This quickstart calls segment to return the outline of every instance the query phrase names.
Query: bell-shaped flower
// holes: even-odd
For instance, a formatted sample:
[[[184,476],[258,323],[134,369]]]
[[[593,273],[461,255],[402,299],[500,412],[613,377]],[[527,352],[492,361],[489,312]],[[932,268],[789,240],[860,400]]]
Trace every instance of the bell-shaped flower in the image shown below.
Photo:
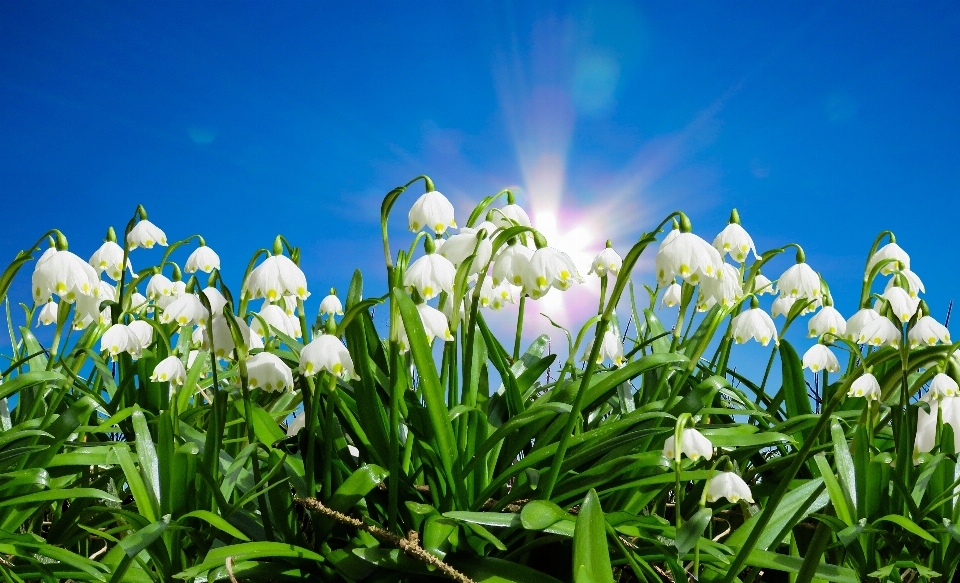
[[[742,500],[752,503],[754,502],[750,488],[740,476],[733,472],[728,472],[715,473],[710,480],[706,495],[707,501],[712,503],[722,498],[725,498],[732,503],[736,503]]]
[[[624,355],[623,346],[615,330],[606,329],[604,333],[603,337],[597,357],[596,364],[601,364],[606,358],[613,362],[615,366],[620,367],[626,362]],[[584,349],[584,353],[581,359],[582,363],[587,361],[593,349],[594,339],[590,339],[587,343]]]
[[[663,285],[673,282],[675,277],[680,277],[690,283],[697,283],[702,278],[717,278],[723,262],[719,252],[704,240],[693,233],[679,233],[673,236],[674,230],[660,246],[655,259],[655,266],[658,282]]]
[[[210,312],[214,315],[222,314],[223,308],[227,305],[227,300],[217,288],[208,286],[201,291],[206,297],[210,305]]]
[[[220,259],[217,253],[207,246],[203,245],[194,250],[188,258],[185,265],[184,270],[187,273],[194,273],[198,271],[209,273],[214,269],[220,269]]]
[[[617,276],[622,266],[622,258],[612,247],[607,246],[596,256],[591,264],[591,268],[588,273],[594,273],[601,277],[607,274],[608,272],[615,276]]]
[[[492,310],[497,311],[505,307],[507,303],[516,303],[516,293],[517,288],[506,282],[502,282],[500,285],[494,286],[491,296],[489,306]]]
[[[294,262],[284,255],[272,255],[251,271],[242,288],[250,295],[251,299],[265,298],[272,303],[285,295],[294,295],[302,300],[306,300],[309,296],[306,279],[304,273]]]
[[[139,339],[134,331],[132,331],[126,324],[119,323],[113,325],[105,332],[101,338],[101,351],[106,351],[112,358],[116,359],[119,354],[123,352],[127,352],[135,359],[139,358],[141,353],[142,348]]]
[[[181,327],[198,325],[205,326],[208,320],[208,312],[203,304],[197,295],[190,293],[185,293],[172,301],[169,305],[164,308],[162,313],[159,318],[160,322],[165,324],[175,322]]]
[[[756,258],[758,257],[753,240],[740,224],[736,223],[729,223],[717,236],[713,242],[713,247],[717,249],[721,255],[729,254],[730,258],[739,263],[743,263],[751,250]]]
[[[458,234],[448,238],[437,253],[450,261],[454,267],[458,268],[469,256],[475,255],[469,269],[471,274],[478,274],[486,267],[492,256],[492,242],[489,231],[484,239],[478,240],[478,229],[463,227]]]
[[[420,316],[428,344],[433,342],[434,338],[438,337],[446,342],[455,340],[449,329],[449,323],[446,315],[442,312],[426,304],[418,304],[416,307]],[[409,350],[409,341],[407,333],[401,318],[400,323],[398,339],[401,352],[405,352]]]
[[[155,301],[156,307],[163,309],[167,308],[171,304],[186,293],[186,284],[182,281],[171,282],[171,293],[168,295],[160,295]]]
[[[73,303],[80,295],[98,295],[100,281],[97,273],[89,264],[76,255],[68,251],[48,251],[41,256],[36,265],[32,278],[32,290],[35,304],[46,303],[54,293],[67,303]]]
[[[845,337],[849,340],[862,344],[866,337],[862,335],[864,328],[872,322],[881,318],[880,314],[871,308],[863,308],[857,312],[847,321]]]
[[[922,396],[921,400],[929,403],[930,413],[926,413],[922,408],[918,408],[917,430],[915,439],[914,464],[918,464],[917,456],[921,453],[930,452],[936,444],[938,413],[944,425],[951,425],[954,433],[954,451],[960,450],[960,397],[947,397],[939,398],[931,391]]]
[[[343,315],[343,307],[341,302],[337,296],[333,294],[329,294],[323,299],[319,307],[319,313],[326,316]],[[409,267],[407,273],[409,275]]]
[[[122,275],[124,250],[115,241],[105,241],[97,251],[90,258],[89,263],[96,271],[98,275],[105,272],[112,280],[118,281]],[[128,257],[127,262],[127,267],[133,275],[132,266]]]
[[[522,275],[524,291],[534,299],[540,298],[552,287],[562,291],[567,289],[575,282],[583,284],[583,280],[573,262],[568,255],[550,247],[545,247],[535,251]]]
[[[425,300],[429,300],[444,292],[452,294],[456,272],[456,268],[452,262],[440,253],[432,253],[420,257],[409,266],[404,275],[403,282],[408,291],[415,289]]]
[[[926,345],[931,346],[941,342],[947,344],[951,343],[949,330],[930,316],[924,316],[920,318],[909,332],[908,337],[911,348],[921,345]]]
[[[38,317],[38,324],[47,325],[56,323],[58,315],[58,304],[53,301],[48,301],[40,311]]]
[[[911,297],[907,291],[898,287],[891,287],[883,292],[882,297],[888,301],[892,312],[902,323],[908,322],[916,313],[919,306],[919,298]]]
[[[778,340],[776,328],[771,317],[760,308],[754,308],[744,311],[732,320],[732,335],[737,344],[743,343],[751,338],[766,346],[771,339],[778,345]]]
[[[142,294],[137,291],[135,291],[130,295],[129,304],[126,309],[136,312],[145,309],[150,313],[154,310],[152,307],[148,305],[148,299]]]
[[[663,297],[662,296],[661,306],[672,307],[681,305],[682,299],[682,287],[676,283],[672,283],[665,289]]]
[[[865,373],[852,383],[848,391],[847,396],[852,397],[863,397],[870,401],[879,400],[881,396],[881,391],[879,383],[873,374],[869,373]]]
[[[215,315],[210,326],[203,328],[198,328],[202,350],[211,350],[211,339],[213,344],[213,353],[217,358],[232,359],[235,345],[226,316],[222,315]],[[239,329],[241,337],[247,348],[262,347],[259,337],[251,333],[249,326],[241,319],[231,315]]]
[[[821,292],[821,282],[820,277],[807,263],[797,263],[786,270],[780,277],[778,281],[778,286],[781,296],[814,300],[820,298]]]
[[[105,323],[109,321],[111,315],[109,309],[100,310],[101,298],[94,296],[80,295],[75,304],[74,319],[72,325],[74,330],[82,330],[94,323]]]
[[[901,287],[905,280],[907,293],[912,297],[917,298],[919,293],[925,293],[925,288],[923,283],[917,274],[909,270],[900,270],[893,275],[888,281],[885,287],[885,291],[893,287]],[[904,278],[901,281],[900,277]]]
[[[856,340],[858,344],[867,344],[871,346],[883,346],[887,345],[895,348],[899,348],[902,338],[901,330],[885,317],[881,317],[870,322],[864,326]]]
[[[159,362],[155,367],[150,379],[155,382],[169,382],[171,386],[182,386],[186,378],[186,370],[179,357],[175,355],[171,355]]]
[[[504,229],[514,226],[520,226],[531,227],[531,222],[529,217],[523,208],[516,204],[508,204],[501,208],[492,209],[491,221],[498,227]]]
[[[259,318],[255,316],[252,320],[250,326],[251,330],[262,338],[272,336],[273,332],[269,329],[265,329],[261,319],[270,327],[290,337],[296,337],[296,329],[291,325],[290,320],[282,308],[273,304],[265,304],[257,314]]]
[[[138,222],[128,234],[126,240],[128,249],[133,250],[139,247],[147,248],[151,248],[156,244],[163,246],[167,246],[167,241],[166,236],[163,231],[148,220],[145,219]]]
[[[142,349],[150,347],[153,342],[153,337],[154,329],[151,324],[143,320],[135,320],[126,326],[136,335]]]
[[[761,273],[757,273],[754,279],[753,285],[754,293],[759,296],[760,295],[768,294],[772,295],[776,293],[775,287],[772,281]]]
[[[908,254],[895,243],[888,243],[871,256],[866,267],[866,273],[869,274],[876,265],[882,261],[890,259],[895,260],[888,263],[881,269],[881,273],[888,276],[898,270],[909,270],[910,266],[910,259]]]
[[[329,334],[324,334],[317,337],[303,348],[300,354],[299,369],[300,373],[306,376],[312,376],[324,370],[340,378],[355,379],[360,378],[355,374],[354,364],[347,348],[336,336]]]
[[[955,380],[948,375],[943,373],[937,373],[931,382],[928,393],[932,399],[941,399],[949,397],[957,397],[960,393],[960,388]]]
[[[146,290],[148,299],[155,300],[162,296],[172,296],[174,293],[174,287],[173,282],[162,274],[159,273],[152,276],[148,282]]]
[[[454,218],[454,207],[444,195],[436,191],[431,191],[420,196],[410,209],[408,216],[409,230],[415,232],[425,229],[431,230],[437,234],[445,232],[448,227],[457,227]]]
[[[262,352],[248,358],[246,364],[249,386],[253,388],[260,388],[266,391],[279,391],[288,390],[292,391],[294,387],[291,369],[277,356],[269,352]]]
[[[522,286],[523,282],[522,278],[523,274],[529,265],[529,261],[532,257],[534,252],[529,248],[520,244],[508,245],[499,253],[495,260],[492,271],[493,285],[498,285],[502,282],[507,282],[516,286]]]
[[[821,370],[829,372],[840,372],[840,366],[837,358],[829,348],[821,344],[815,344],[804,353],[802,360],[802,367],[810,370],[815,373]]]
[[[708,460],[712,458],[714,448],[711,442],[698,431],[695,428],[683,428],[681,436],[680,455],[685,455],[692,460],[696,462],[701,458]],[[663,447],[663,455],[670,460],[674,460],[676,455],[675,435],[671,434],[666,440]]]
[[[811,318],[808,324],[808,337],[815,337],[827,333],[841,337],[845,335],[846,331],[846,322],[838,310],[831,306],[823,306],[818,313]]]
[[[743,295],[739,271],[731,264],[723,263],[719,278],[706,278],[700,282],[700,294],[697,306],[698,311],[707,311],[714,305],[719,303],[723,308],[728,308],[735,304]]]

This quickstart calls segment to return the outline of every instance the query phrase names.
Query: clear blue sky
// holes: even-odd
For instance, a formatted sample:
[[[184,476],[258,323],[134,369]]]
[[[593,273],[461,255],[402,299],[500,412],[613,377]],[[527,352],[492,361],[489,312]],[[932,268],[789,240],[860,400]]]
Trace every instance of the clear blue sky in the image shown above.
[[[506,186],[518,186],[523,204],[544,209],[559,201],[562,230],[586,212],[590,229],[611,235],[620,248],[675,207],[688,211],[697,232],[711,241],[735,205],[761,250],[796,240],[807,248],[808,262],[830,282],[842,313],[851,315],[867,250],[878,230],[894,229],[926,285],[933,312],[941,321],[958,285],[960,150],[960,5],[954,2],[731,3],[365,2],[11,2],[0,2],[0,258],[4,264],[51,226],[64,229],[76,253],[88,258],[110,224],[121,230],[138,202],[173,240],[199,231],[224,259],[225,276],[236,285],[250,254],[281,232],[304,249],[304,268],[316,297],[333,285],[343,288],[357,266],[381,283],[377,214],[383,193],[423,172],[458,204],[458,220],[466,222],[465,205]],[[13,286],[12,300],[29,300],[29,266]],[[132,260],[141,267],[157,255],[138,250]],[[399,245],[407,205],[394,218]],[[768,273],[773,278],[790,263],[786,259]]]

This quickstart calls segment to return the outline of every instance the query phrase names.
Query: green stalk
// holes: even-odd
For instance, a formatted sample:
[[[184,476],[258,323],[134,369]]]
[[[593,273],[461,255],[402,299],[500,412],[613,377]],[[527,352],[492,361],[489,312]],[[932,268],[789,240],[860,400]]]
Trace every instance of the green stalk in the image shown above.
[[[518,311],[518,315],[513,352],[513,356],[514,362],[520,358],[521,340],[525,307],[526,294],[520,297]]]
[[[334,450],[333,446],[334,436],[334,412],[339,400],[339,395],[336,385],[336,377],[328,373],[329,379],[327,387],[329,393],[327,397],[325,408],[324,427],[324,446],[323,469],[323,495],[324,499],[328,500],[333,496],[332,478],[333,460]]]
[[[317,409],[319,398],[313,377],[305,377],[306,382],[302,389],[304,410],[303,414],[307,416],[305,422],[307,441],[306,445],[307,449],[304,459],[304,469],[307,493],[308,498],[316,495],[315,454],[315,434],[318,417]]]

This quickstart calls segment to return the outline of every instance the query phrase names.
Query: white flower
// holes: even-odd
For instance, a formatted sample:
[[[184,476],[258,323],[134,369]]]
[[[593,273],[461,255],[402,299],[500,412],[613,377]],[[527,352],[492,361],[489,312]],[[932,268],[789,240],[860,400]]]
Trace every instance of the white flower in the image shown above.
[[[588,273],[594,273],[602,277],[608,272],[615,276],[617,276],[622,266],[622,257],[610,246],[606,247],[596,256],[591,264],[591,268]]]
[[[562,291],[568,289],[574,282],[583,283],[583,279],[569,256],[564,253],[550,247],[545,247],[535,251],[528,264],[522,274],[524,292],[534,299],[540,298],[552,287]]]
[[[864,343],[862,332],[869,323],[881,318],[880,314],[871,308],[863,308],[854,314],[847,322],[846,333],[845,335],[847,339],[859,343]]]
[[[685,455],[693,461],[697,461],[702,457],[707,460],[711,460],[713,453],[713,446],[711,442],[698,431],[693,428],[684,428],[681,435],[681,442],[680,455]],[[666,440],[663,447],[663,452],[664,456],[671,460],[675,459],[676,450],[675,439],[675,435],[671,434]]]
[[[809,349],[805,353],[802,360],[802,366],[809,369],[815,373],[821,370],[832,372],[840,372],[840,366],[837,357],[825,346],[821,344],[816,344]]]
[[[941,342],[947,344],[951,343],[949,330],[930,316],[925,316],[920,318],[909,332],[908,337],[912,349],[921,344],[931,346]]]
[[[438,337],[445,341],[453,341],[454,338],[449,329],[449,323],[446,315],[442,312],[426,304],[418,304],[416,307],[420,316],[428,344],[433,342],[434,338]],[[409,339],[401,318],[399,329],[399,341],[401,353],[409,350]]]
[[[865,373],[854,381],[851,385],[846,396],[853,397],[863,397],[870,401],[879,400],[881,395],[881,390],[878,382],[874,375],[870,373]]]
[[[780,277],[778,281],[778,287],[782,296],[814,300],[820,298],[821,290],[821,281],[819,276],[807,263],[797,263],[786,270]]]
[[[113,325],[105,332],[101,338],[101,351],[106,351],[112,358],[116,359],[121,352],[127,352],[135,359],[139,358],[142,349],[137,335],[128,326],[119,323]]]
[[[38,317],[38,323],[45,325],[56,323],[58,315],[58,304],[53,301],[48,301],[40,311]]]
[[[319,313],[328,316],[339,315],[343,316],[343,307],[341,302],[337,296],[331,293],[322,300],[319,309]],[[407,273],[409,274],[409,268]]]
[[[171,355],[159,362],[155,367],[150,379],[155,382],[169,382],[171,386],[175,385],[180,386],[184,384],[186,376],[186,370],[179,357],[175,355]]]
[[[719,251],[721,255],[728,254],[731,258],[739,263],[743,263],[751,250],[756,258],[758,257],[754,243],[749,234],[744,230],[740,224],[734,223],[729,223],[717,236],[713,242],[713,247]]]
[[[931,390],[920,399],[928,402],[930,407],[930,414],[926,413],[922,408],[918,408],[917,432],[916,434],[914,455],[915,459],[914,464],[920,463],[916,460],[917,454],[931,451],[936,444],[936,434],[939,408],[943,424],[950,424],[954,431],[954,451],[960,450],[960,397],[949,397],[937,398]]]
[[[171,283],[171,293],[168,295],[160,295],[155,301],[156,306],[161,309],[165,309],[177,299],[184,295],[186,292],[186,284],[182,281],[175,281]]]
[[[146,289],[147,297],[151,300],[155,300],[161,296],[172,296],[174,293],[174,289],[173,282],[163,275],[158,273],[152,276],[149,281]]]
[[[943,373],[938,373],[933,379],[930,385],[929,392],[930,398],[937,399],[942,399],[948,397],[957,397],[960,392],[960,388],[955,380],[948,375]]]
[[[759,308],[753,308],[743,312],[734,318],[732,324],[732,332],[735,342],[739,344],[743,343],[751,338],[759,342],[765,347],[771,339],[778,345],[777,331],[772,319],[766,312]]]
[[[771,313],[773,317],[781,316],[788,317],[792,308],[799,298],[792,297],[788,296],[780,295],[772,302]],[[808,303],[800,312],[799,315],[804,315],[813,311],[822,306],[822,299],[818,298]]]
[[[303,348],[300,354],[299,369],[300,373],[307,376],[312,376],[323,370],[341,378],[353,379],[360,378],[355,374],[354,365],[347,348],[337,337],[329,334],[324,334],[317,337]]]
[[[101,246],[90,258],[89,263],[96,271],[98,275],[104,272],[113,280],[118,281],[122,275],[123,267],[122,267],[124,251],[116,242],[110,241],[106,241]],[[128,257],[127,262],[127,267],[132,271],[132,266]]]
[[[518,286],[522,285],[522,276],[529,264],[534,252],[526,246],[519,244],[509,245],[499,254],[495,260],[492,271],[493,285],[498,285],[502,282],[508,282],[513,285]]]
[[[36,265],[32,278],[32,288],[34,300],[36,304],[46,303],[54,293],[67,303],[73,303],[80,295],[99,295],[99,277],[95,270],[86,262],[76,255],[68,251],[48,251],[41,256]]]
[[[272,302],[285,295],[294,295],[305,301],[309,296],[305,276],[301,269],[291,260],[287,257],[282,255],[274,255],[265,260],[251,272],[243,287],[253,300],[262,297]]]
[[[889,243],[874,253],[869,260],[866,269],[868,275],[876,265],[882,261],[888,259],[895,259],[890,263],[886,264],[880,271],[885,275],[889,275],[898,270],[909,270],[910,266],[910,259],[907,253],[895,243]]]
[[[608,329],[604,333],[603,338],[597,358],[596,364],[600,364],[606,359],[610,359],[618,368],[626,362],[624,356],[623,346],[616,331]],[[594,343],[594,339],[590,339],[585,346],[584,353],[580,361],[585,362],[588,360],[593,348]]]
[[[920,299],[910,296],[908,292],[898,287],[892,287],[884,291],[882,297],[888,301],[892,312],[903,323],[908,322],[917,311]]]
[[[845,335],[846,331],[846,322],[838,310],[831,306],[823,306],[818,313],[811,318],[808,324],[808,337],[813,337],[828,333],[841,337]]]
[[[717,277],[718,272],[722,267],[723,262],[719,252],[701,238],[691,233],[681,233],[674,229],[659,247],[655,262],[658,281],[662,286],[671,282],[678,276],[690,283],[698,283],[702,277],[710,278]]]
[[[110,320],[111,316],[110,309],[100,310],[101,298],[94,296],[80,295],[75,304],[76,308],[74,314],[73,328],[76,330],[82,330],[94,322],[100,323],[104,323]]]
[[[862,328],[859,335],[856,340],[858,344],[867,344],[871,346],[877,346],[888,345],[898,349],[902,338],[901,330],[888,319],[883,316],[871,321]]]
[[[906,280],[907,290],[910,296],[916,298],[919,293],[925,293],[925,288],[921,279],[913,272],[909,270],[902,270],[897,272],[888,281],[885,287],[885,291],[893,287],[898,286],[899,281],[897,275],[901,276]]]
[[[217,253],[209,247],[204,245],[199,247],[193,251],[187,260],[184,269],[185,273],[194,273],[198,271],[209,273],[214,269],[220,269],[220,259]]]
[[[750,488],[740,476],[733,472],[719,472],[710,479],[707,491],[706,498],[708,502],[715,502],[721,498],[725,498],[732,503],[736,503],[742,500],[752,503],[754,502]]]
[[[208,286],[201,291],[206,297],[210,305],[210,311],[214,316],[222,314],[223,308],[227,305],[227,300],[217,288]]]
[[[490,302],[490,308],[495,311],[502,309],[507,303],[516,303],[516,288],[512,285],[506,282],[502,282],[501,284],[494,287]]]
[[[422,256],[409,266],[405,272],[403,282],[408,291],[415,289],[425,300],[429,300],[443,292],[452,294],[456,272],[456,268],[452,262],[441,254],[433,253]]]
[[[276,355],[268,352],[261,352],[249,358],[246,363],[249,387],[260,388],[267,391],[274,391],[293,390],[292,370]]]
[[[127,327],[136,335],[142,349],[146,349],[152,344],[154,329],[148,322],[141,320],[133,320]]]
[[[449,227],[456,227],[453,205],[438,191],[431,191],[420,196],[408,212],[409,231],[417,232],[423,229],[429,229],[438,234],[443,233]]]
[[[508,204],[501,208],[493,209],[491,220],[499,228],[505,229],[516,225],[530,227],[531,222],[526,212],[518,204]]]
[[[139,293],[138,291],[134,291],[130,297],[130,303],[127,309],[134,311],[140,310],[146,307],[148,312],[152,312],[153,308],[147,305],[148,300],[144,295]]]
[[[199,328],[201,340],[201,348],[209,351],[211,338],[213,343],[215,357],[225,359],[232,359],[235,345],[226,317],[222,315],[216,315],[213,319],[211,325],[206,328]],[[262,346],[259,337],[251,333],[248,325],[241,319],[231,315],[239,329],[241,337],[249,349]]]
[[[197,295],[185,293],[172,301],[169,305],[164,308],[162,313],[159,318],[160,322],[166,324],[171,322],[175,322],[181,327],[197,325],[205,326],[208,319],[208,312]]]
[[[127,247],[131,250],[141,247],[150,249],[156,244],[163,246],[167,246],[166,236],[162,230],[149,221],[145,219],[138,222],[129,233],[126,240]]]
[[[676,283],[672,283],[666,288],[661,302],[661,306],[672,307],[681,305],[682,299],[682,287]]]
[[[730,307],[743,296],[740,274],[736,267],[723,262],[718,278],[707,278],[700,282],[700,295],[697,307],[697,311],[705,311],[718,303],[725,308]]]
[[[273,304],[265,304],[258,313],[261,318],[253,317],[250,327],[253,332],[264,338],[273,335],[270,329],[265,330],[260,318],[269,326],[290,337],[296,337],[296,329],[291,325],[290,320],[282,308]]]
[[[475,255],[470,267],[470,274],[479,273],[486,267],[492,256],[492,241],[488,230],[485,239],[479,240],[477,234],[479,230],[465,227],[460,229],[460,233],[447,239],[438,253],[447,259],[457,268],[471,255]]]

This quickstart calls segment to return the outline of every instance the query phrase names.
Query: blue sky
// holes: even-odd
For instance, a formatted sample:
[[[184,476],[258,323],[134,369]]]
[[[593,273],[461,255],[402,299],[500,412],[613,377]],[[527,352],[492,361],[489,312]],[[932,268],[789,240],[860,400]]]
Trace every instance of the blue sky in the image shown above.
[[[329,286],[345,287],[354,268],[364,269],[371,284],[382,283],[377,211],[384,192],[424,172],[456,203],[461,224],[469,213],[468,203],[512,185],[533,214],[554,219],[557,234],[578,233],[585,252],[599,250],[607,236],[624,252],[631,240],[676,207],[690,214],[696,232],[711,241],[735,206],[761,250],[796,240],[806,248],[808,261],[831,285],[842,313],[854,312],[865,256],[878,231],[893,228],[927,287],[926,299],[941,321],[958,285],[958,193],[960,179],[960,6],[950,2],[778,3],[553,2],[413,3],[232,2],[0,2],[0,258],[4,263],[52,226],[65,230],[73,251],[88,258],[111,224],[121,230],[138,202],[173,241],[200,231],[224,259],[225,278],[236,286],[249,256],[280,232],[304,249],[304,270],[318,299]],[[410,194],[394,217],[394,245],[409,244],[403,230]],[[29,267],[11,289],[14,300],[29,299]],[[139,250],[132,258],[137,267],[160,254]],[[786,258],[769,269],[772,278],[791,263]]]

